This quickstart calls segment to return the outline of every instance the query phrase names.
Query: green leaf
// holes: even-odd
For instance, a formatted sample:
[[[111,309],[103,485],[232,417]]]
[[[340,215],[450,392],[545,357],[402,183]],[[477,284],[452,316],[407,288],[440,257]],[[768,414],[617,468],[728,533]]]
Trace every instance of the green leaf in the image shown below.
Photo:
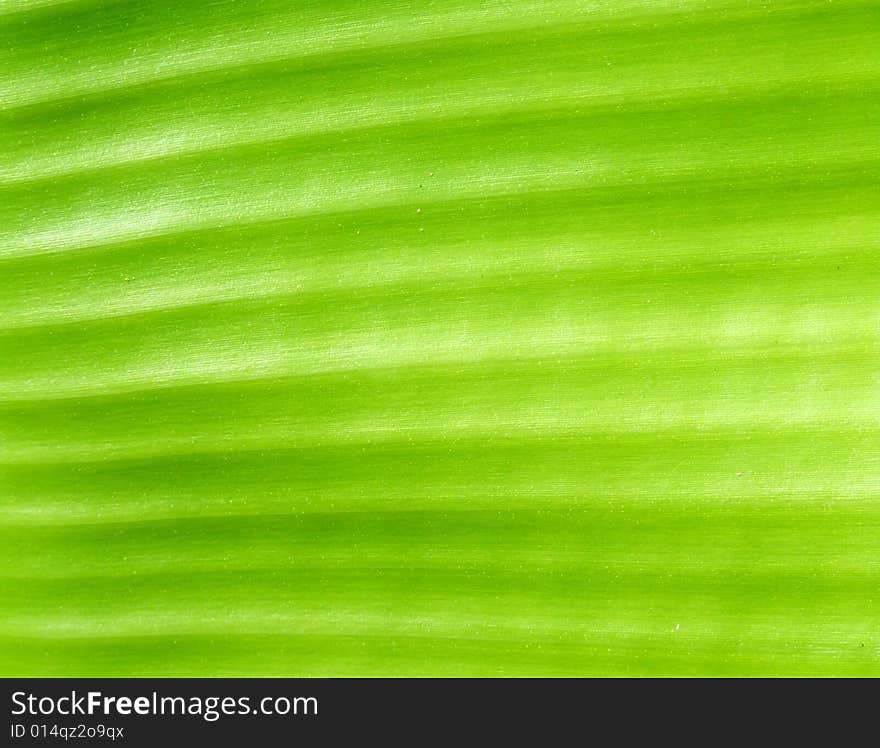
[[[660,0],[354,1],[5,0],[0,6],[0,673],[7,676],[639,676],[880,675],[880,191],[880,9],[875,2]]]

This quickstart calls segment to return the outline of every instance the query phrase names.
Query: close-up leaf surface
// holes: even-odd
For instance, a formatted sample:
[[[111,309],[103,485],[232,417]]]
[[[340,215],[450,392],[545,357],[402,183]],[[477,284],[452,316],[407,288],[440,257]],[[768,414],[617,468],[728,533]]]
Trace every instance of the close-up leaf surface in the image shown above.
[[[45,677],[326,676],[879,676],[880,663],[880,4],[861,0],[403,0],[206,0],[0,0],[0,675]]]

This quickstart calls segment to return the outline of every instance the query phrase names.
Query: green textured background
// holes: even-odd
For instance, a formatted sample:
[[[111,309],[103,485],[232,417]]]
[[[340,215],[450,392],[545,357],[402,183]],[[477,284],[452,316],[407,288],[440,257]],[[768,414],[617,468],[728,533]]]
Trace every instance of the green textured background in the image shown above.
[[[0,4],[0,674],[97,676],[270,675],[880,675],[880,6],[875,2],[568,0],[321,1],[3,0]]]

